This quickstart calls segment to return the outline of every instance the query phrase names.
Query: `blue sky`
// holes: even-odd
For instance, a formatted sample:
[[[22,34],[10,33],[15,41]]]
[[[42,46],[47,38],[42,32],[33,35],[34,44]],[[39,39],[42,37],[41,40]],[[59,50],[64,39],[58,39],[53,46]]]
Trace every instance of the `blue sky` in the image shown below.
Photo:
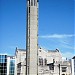
[[[74,22],[75,24],[74,17],[75,17],[74,13],[75,9],[75,4],[74,6],[75,1],[71,0],[39,0],[39,29],[38,27],[39,31],[38,30],[39,36],[38,40],[39,46],[40,46],[46,49],[51,50],[55,50],[57,48],[61,51],[62,55],[68,57],[68,58],[73,56],[75,55],[74,50],[75,52],[75,42],[74,37],[75,39],[74,28]],[[15,51],[15,49],[16,47],[24,49],[26,48],[26,0],[0,0],[0,53],[6,53],[12,55],[14,55]]]

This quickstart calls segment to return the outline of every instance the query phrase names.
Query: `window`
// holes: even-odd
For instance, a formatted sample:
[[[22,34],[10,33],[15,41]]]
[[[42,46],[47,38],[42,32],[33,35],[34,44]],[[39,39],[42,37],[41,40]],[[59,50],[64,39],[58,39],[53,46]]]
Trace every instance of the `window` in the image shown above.
[[[21,68],[21,63],[18,63],[17,66],[17,68]]]
[[[39,2],[39,0],[36,1]]]
[[[30,5],[30,0],[29,1],[29,7]]]
[[[55,63],[55,59],[53,59],[53,63]]]
[[[3,58],[1,59],[4,59],[4,55],[0,56]]]
[[[29,15],[30,13],[30,6],[29,8]]]
[[[47,59],[46,58],[44,59],[45,65],[47,65]]]
[[[33,0],[31,0],[31,6],[33,6]]]
[[[50,70],[54,70],[54,63],[50,63],[52,64],[49,64],[49,68]]]
[[[39,66],[43,66],[43,58],[39,58]]]
[[[34,6],[36,6],[36,0],[34,0]]]
[[[15,64],[15,60],[11,59],[10,62],[10,66],[9,75],[14,75]]]
[[[41,52],[41,50],[38,51]]]
[[[41,59],[39,57],[39,65],[41,65]]]
[[[0,54],[0,58],[1,60],[1,56]]]
[[[62,67],[62,72],[66,72],[66,68],[68,67]]]
[[[0,55],[0,75],[6,75],[7,73],[7,62],[4,61],[7,60],[7,55]]]
[[[7,59],[7,55],[5,55],[5,59]]]

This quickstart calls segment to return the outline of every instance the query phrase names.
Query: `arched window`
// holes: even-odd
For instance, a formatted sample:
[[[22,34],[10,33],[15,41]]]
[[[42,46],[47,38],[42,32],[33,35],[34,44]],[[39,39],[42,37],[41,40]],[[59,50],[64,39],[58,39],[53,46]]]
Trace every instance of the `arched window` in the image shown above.
[[[66,74],[61,74],[64,75]]]

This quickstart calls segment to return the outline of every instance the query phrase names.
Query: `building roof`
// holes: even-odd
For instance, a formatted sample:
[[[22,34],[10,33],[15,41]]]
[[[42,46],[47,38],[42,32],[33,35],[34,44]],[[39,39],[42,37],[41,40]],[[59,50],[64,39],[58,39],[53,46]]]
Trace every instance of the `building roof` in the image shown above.
[[[75,59],[75,55],[74,57],[71,59]]]
[[[55,50],[48,50],[48,52],[59,52],[59,50],[57,49]]]

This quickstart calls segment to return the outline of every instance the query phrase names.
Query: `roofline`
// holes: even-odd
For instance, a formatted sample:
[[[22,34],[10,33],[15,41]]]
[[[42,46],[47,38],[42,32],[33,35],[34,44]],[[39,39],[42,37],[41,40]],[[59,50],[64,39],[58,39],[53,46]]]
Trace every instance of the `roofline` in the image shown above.
[[[0,55],[9,55],[6,53],[0,53]]]
[[[74,57],[71,59],[75,59],[75,55]]]

